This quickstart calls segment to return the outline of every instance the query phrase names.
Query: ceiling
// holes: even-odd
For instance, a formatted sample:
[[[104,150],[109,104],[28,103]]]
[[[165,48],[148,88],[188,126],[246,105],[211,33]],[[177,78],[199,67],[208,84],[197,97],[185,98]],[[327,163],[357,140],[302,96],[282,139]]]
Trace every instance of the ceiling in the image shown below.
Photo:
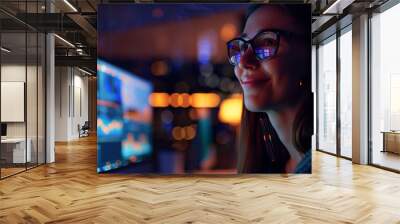
[[[2,36],[4,46],[7,45],[15,49],[15,52],[22,51],[25,40],[19,32],[24,31],[26,27],[39,31],[54,32],[67,41],[75,45],[75,48],[71,48],[71,46],[60,39],[56,37],[56,56],[60,56],[58,61],[63,60],[61,64],[75,63],[86,60],[84,63],[89,64],[94,64],[90,67],[95,70],[97,43],[97,30],[101,31],[135,29],[139,28],[140,26],[155,25],[162,22],[181,21],[187,18],[193,18],[204,15],[215,14],[219,14],[225,11],[233,11],[243,6],[236,4],[217,4],[213,7],[203,7],[199,5],[188,5],[176,7],[164,7],[165,12],[154,12],[153,7],[143,7],[143,10],[134,14],[125,13],[126,17],[122,20],[112,21],[102,24],[97,25],[97,11],[110,6],[106,3],[118,4],[112,7],[120,7],[121,12],[127,9],[119,3],[125,3],[140,2],[136,0],[123,1],[119,0],[68,0],[69,5],[63,0],[47,0],[47,6],[45,0],[33,1],[9,0],[0,0],[0,17],[2,32],[9,33]],[[314,39],[320,36],[327,35],[326,30],[347,14],[356,14],[366,9],[375,7],[385,2],[387,0],[340,0],[341,4],[335,4],[335,0],[294,0],[290,1],[271,0],[262,2],[279,3],[309,3],[312,5],[313,21],[313,35]],[[28,55],[32,50],[29,48],[35,44],[28,44]],[[330,14],[322,14],[330,7]],[[335,14],[335,10],[341,14]],[[139,1],[142,2],[153,2],[151,1]],[[82,49],[77,52],[77,48]],[[196,1],[199,2],[208,2],[206,1]],[[105,4],[98,7],[101,3]]]

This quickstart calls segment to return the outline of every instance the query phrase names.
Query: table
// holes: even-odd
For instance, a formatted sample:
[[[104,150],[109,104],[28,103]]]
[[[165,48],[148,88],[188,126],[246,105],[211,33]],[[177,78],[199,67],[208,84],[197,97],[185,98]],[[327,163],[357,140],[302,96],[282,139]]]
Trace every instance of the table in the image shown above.
[[[380,133],[383,133],[383,148],[382,152],[390,152],[400,154],[400,131],[384,131]]]
[[[25,138],[7,138],[5,139],[1,139],[1,150],[2,150],[1,154],[2,158],[6,158],[6,162],[13,163],[22,163],[31,162],[31,148],[32,142],[30,138],[27,138],[25,143]],[[28,143],[25,152],[25,146],[26,142]]]

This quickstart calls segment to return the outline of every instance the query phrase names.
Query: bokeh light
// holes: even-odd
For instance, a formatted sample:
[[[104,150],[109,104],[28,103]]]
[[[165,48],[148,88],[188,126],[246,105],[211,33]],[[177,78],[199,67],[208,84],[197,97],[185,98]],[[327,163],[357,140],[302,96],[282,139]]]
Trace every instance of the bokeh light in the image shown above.
[[[165,93],[151,93],[149,99],[149,104],[153,107],[167,107],[169,104],[169,94]]]
[[[232,39],[236,36],[237,30],[235,25],[228,23],[223,25],[220,31],[220,36],[223,41],[226,42]]]
[[[167,74],[169,70],[169,66],[168,65],[165,61],[161,60],[160,61],[156,61],[152,63],[150,69],[152,74],[156,76],[163,76]]]
[[[199,108],[213,108],[218,106],[220,102],[220,97],[218,94],[212,93],[196,93],[192,94],[192,107]]]
[[[219,112],[218,116],[220,121],[224,123],[226,123],[235,126],[240,124],[242,112],[243,103],[243,99],[241,94],[233,94],[231,97],[226,99],[222,101]]]

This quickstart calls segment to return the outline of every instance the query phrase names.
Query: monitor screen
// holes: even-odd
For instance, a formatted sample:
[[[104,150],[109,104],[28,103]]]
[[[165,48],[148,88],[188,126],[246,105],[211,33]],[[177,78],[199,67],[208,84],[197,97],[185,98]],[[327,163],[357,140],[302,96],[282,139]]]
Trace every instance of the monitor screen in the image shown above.
[[[1,123],[1,136],[7,136],[7,124],[5,123]]]
[[[97,109],[98,117],[97,121],[98,133],[98,172],[103,172],[140,162],[150,156],[152,151],[151,144],[151,124],[152,110],[148,102],[149,95],[152,91],[152,87],[151,83],[139,77],[134,74],[102,60],[98,60],[97,68],[98,72],[98,87]]]

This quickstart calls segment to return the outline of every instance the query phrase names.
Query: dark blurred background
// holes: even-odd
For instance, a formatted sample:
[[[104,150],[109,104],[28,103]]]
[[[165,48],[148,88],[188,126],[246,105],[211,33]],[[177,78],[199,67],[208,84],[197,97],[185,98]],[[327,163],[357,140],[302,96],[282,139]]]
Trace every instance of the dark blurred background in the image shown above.
[[[98,58],[134,74],[151,82],[153,86],[153,92],[150,97],[150,103],[153,108],[152,133],[152,155],[146,160],[133,163],[126,167],[117,169],[112,172],[126,173],[236,173],[237,138],[242,106],[241,88],[233,72],[233,67],[228,63],[225,43],[239,34],[247,4],[132,4],[110,5],[105,4],[98,7]]]

